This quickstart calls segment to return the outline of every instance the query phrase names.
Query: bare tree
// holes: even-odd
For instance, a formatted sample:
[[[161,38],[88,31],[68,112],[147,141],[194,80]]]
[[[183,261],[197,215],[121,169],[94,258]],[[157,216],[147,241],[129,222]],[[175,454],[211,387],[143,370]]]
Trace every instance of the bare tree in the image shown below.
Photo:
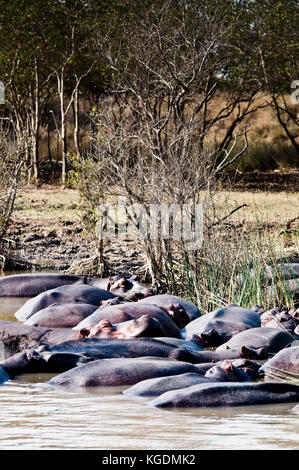
[[[93,191],[93,204],[95,204],[95,194],[125,195],[130,203],[142,204],[148,214],[150,204],[172,204],[203,203],[206,230],[227,214],[216,215],[212,194],[216,186],[216,176],[238,159],[247,147],[247,126],[246,119],[256,108],[254,100],[258,92],[258,87],[239,88],[234,91],[221,92],[221,101],[217,94],[220,76],[230,59],[231,51],[229,46],[225,54],[222,49],[227,40],[227,25],[219,12],[208,18],[203,15],[192,16],[183,8],[178,16],[172,12],[172,1],[164,2],[160,9],[150,9],[135,24],[129,35],[122,33],[126,40],[118,46],[110,41],[99,41],[99,47],[114,73],[114,86],[107,97],[101,99],[98,110],[93,117],[97,126],[94,148],[86,181],[96,181],[98,191]],[[152,279],[167,283],[167,277],[172,274],[174,262],[184,256],[185,246],[182,240],[177,242],[163,240],[153,241],[147,238],[144,241]],[[244,142],[240,149],[239,139],[243,134]]]
[[[0,243],[1,259],[3,264],[5,257],[2,250],[4,240],[13,210],[18,187],[21,179],[23,166],[25,162],[26,156],[25,149],[27,144],[25,135],[21,140],[19,134],[17,138],[13,137],[8,126],[6,129],[1,128],[0,135]]]

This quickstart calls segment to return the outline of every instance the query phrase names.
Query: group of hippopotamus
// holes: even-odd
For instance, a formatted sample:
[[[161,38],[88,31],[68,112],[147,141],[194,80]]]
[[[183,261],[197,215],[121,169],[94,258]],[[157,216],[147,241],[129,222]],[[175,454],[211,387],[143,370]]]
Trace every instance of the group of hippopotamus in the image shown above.
[[[154,290],[142,284],[137,277],[126,274],[119,274],[106,279],[50,273],[34,273],[7,276],[0,278],[0,297],[24,297],[29,298],[15,313],[16,321],[0,321],[0,341],[4,342],[7,358],[0,362],[0,384],[23,373],[46,372],[57,374],[47,383],[53,387],[63,386],[84,387],[126,386],[125,395],[149,397],[149,404],[158,407],[196,407],[229,406],[289,402],[299,401],[299,347],[296,342],[299,338],[299,308],[288,311],[277,308],[265,311],[257,305],[248,310],[232,303],[202,316],[195,303],[170,294],[155,295]]]

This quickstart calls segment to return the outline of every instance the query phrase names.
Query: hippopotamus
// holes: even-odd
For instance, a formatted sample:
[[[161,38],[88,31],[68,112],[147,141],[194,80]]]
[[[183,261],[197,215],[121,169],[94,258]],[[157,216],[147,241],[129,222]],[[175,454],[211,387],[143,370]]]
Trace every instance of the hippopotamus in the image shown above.
[[[93,313],[98,307],[98,306],[85,303],[74,303],[60,304],[54,303],[43,309],[38,311],[28,318],[24,323],[28,325],[44,327],[55,328],[61,328],[74,327],[85,318]]]
[[[66,285],[83,284],[92,286],[107,290],[118,295],[137,300],[150,295],[154,293],[153,289],[146,286],[140,283],[137,276],[133,276],[125,273],[104,279],[91,277],[57,273],[28,273],[6,276],[0,278],[0,297],[34,297],[45,291]]]
[[[274,328],[268,328],[260,327],[258,328],[254,328],[240,332],[234,336],[227,342],[223,344],[216,349],[216,352],[224,351],[228,349],[240,352],[250,355],[250,351],[256,353],[257,357],[266,359],[272,354],[276,353],[283,348],[290,345],[293,340],[292,335],[286,331]]]
[[[10,347],[15,351],[20,351],[26,348],[33,348],[41,344],[52,346],[60,343],[66,341],[92,337],[116,339],[124,338],[161,336],[163,332],[160,322],[154,318],[149,317],[145,316],[115,325],[111,325],[106,321],[92,331],[85,329],[79,331],[67,328],[63,329],[55,329],[40,327],[36,327],[15,322],[0,321],[0,339],[5,345]],[[189,351],[183,350],[179,357],[188,357]]]
[[[180,328],[184,328],[185,325],[200,316],[200,311],[198,307],[192,302],[181,298],[177,296],[165,293],[165,294],[154,295],[151,297],[147,297],[139,301],[141,303],[153,304],[166,311],[174,320]]]
[[[60,373],[87,362],[93,359],[82,354],[77,354],[69,352],[52,352],[45,350],[42,348],[38,349],[27,349],[12,356],[0,363],[0,371],[4,370],[11,380],[18,375],[26,373],[37,373],[41,372],[54,373]]]
[[[266,378],[281,380],[295,380],[299,382],[299,346],[293,346],[288,348],[281,350],[266,362],[263,365],[259,370],[264,372]]]
[[[80,284],[87,284],[87,277],[56,273],[28,273],[24,274],[19,274],[0,277],[0,297],[33,297],[45,291],[59,287],[63,285]]]
[[[251,360],[240,358],[239,359],[233,360],[232,361],[233,366],[244,371],[251,379],[255,379],[260,378],[263,374],[260,370],[262,364]]]
[[[169,357],[175,346],[164,343],[154,338],[150,338],[138,337],[139,338],[121,339],[85,338],[66,341],[50,347],[45,345],[39,346],[36,351],[44,350],[50,354],[61,353],[68,353],[85,356],[95,359],[118,358],[133,358],[145,356],[165,357],[165,358]]]
[[[125,273],[115,275],[101,281],[97,280],[93,281],[89,281],[90,284],[107,290],[116,295],[116,296],[125,297],[128,299],[135,301],[154,295],[154,289],[146,286],[139,282],[138,276],[134,275],[135,276]]]
[[[74,368],[51,379],[48,384],[54,386],[91,387],[119,386],[132,385],[145,379],[170,375],[177,375],[181,373],[192,372],[196,373],[196,366],[188,363],[176,361],[169,359],[153,357],[143,357],[139,358],[134,358],[102,359],[93,361]]]
[[[237,383],[217,382],[215,383],[201,384],[182,389],[169,391],[150,401],[148,405],[156,407],[218,407],[258,405],[264,404],[294,402],[299,401],[299,385],[284,383],[269,382],[247,383]]]
[[[258,352],[244,348],[240,350],[236,349],[215,350],[210,350],[206,349],[201,351],[188,351],[188,362],[195,364],[214,363],[228,359],[237,359],[244,358],[252,360],[261,358],[265,357]],[[175,349],[171,353],[171,358],[177,360],[183,360],[186,349],[180,347]]]
[[[77,284],[79,285],[64,285],[60,287],[46,291],[26,301],[22,307],[15,312],[16,318],[21,321],[25,321],[37,312],[53,304],[80,303],[93,304],[91,305],[99,306],[101,301],[107,299],[115,297],[114,294],[99,288],[91,286]]]
[[[170,390],[175,390],[189,387],[193,385],[205,383],[210,383],[213,381],[208,378],[196,373],[189,372],[189,373],[160,377],[143,380],[137,383],[128,389],[122,392],[125,396],[158,396]]]
[[[296,317],[291,314],[292,311],[289,312],[278,307],[274,308],[264,312],[261,316],[261,326],[264,327],[277,328],[281,328],[290,332],[294,332],[299,321]]]
[[[170,390],[175,390],[189,387],[193,385],[204,383],[211,383],[221,381],[225,382],[238,381],[240,382],[245,381],[251,381],[250,376],[243,370],[234,366],[232,362],[227,363],[221,363],[218,365],[211,364],[204,376],[199,373],[188,373],[170,376],[149,379],[139,382],[123,392],[125,395],[132,396],[158,396]]]
[[[245,382],[251,381],[251,377],[242,369],[235,366],[232,361],[226,360],[217,364],[212,367],[205,373],[205,377],[210,379],[214,381],[227,382]]]
[[[42,343],[53,345],[68,340],[77,338],[78,334],[70,329],[55,329],[40,327],[36,327],[15,322],[5,321],[0,321],[0,339],[4,344],[5,346],[10,347],[14,352],[21,351],[26,348],[33,348]]]
[[[261,326],[260,315],[256,312],[250,309],[246,309],[234,304],[230,304],[227,306],[208,313],[190,322],[182,332],[182,336],[188,339],[193,335],[197,335],[203,347],[215,347],[224,343],[238,333],[244,330]]]
[[[86,328],[81,328],[78,332],[78,338],[90,337],[107,338],[113,338],[120,339],[138,337],[153,337],[163,335],[164,331],[163,326],[158,319],[143,314],[141,317],[123,322],[113,325],[107,320],[101,320],[90,329]]]
[[[167,336],[180,338],[180,330],[169,315],[166,312],[155,305],[147,304],[143,304],[140,302],[130,302],[122,304],[109,306],[103,306],[96,310],[72,329],[79,330],[86,329],[90,330],[96,326],[101,320],[106,320],[112,323],[119,323],[133,318],[137,319],[145,315],[159,320],[164,332],[162,336]]]

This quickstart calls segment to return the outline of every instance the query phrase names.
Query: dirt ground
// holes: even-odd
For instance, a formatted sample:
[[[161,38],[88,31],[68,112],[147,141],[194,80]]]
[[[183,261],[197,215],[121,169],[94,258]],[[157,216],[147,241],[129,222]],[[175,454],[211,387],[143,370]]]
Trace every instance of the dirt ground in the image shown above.
[[[82,202],[77,191],[70,189],[64,189],[58,185],[43,184],[39,187],[27,186],[20,189],[16,202],[12,222],[7,235],[6,250],[5,254],[10,261],[6,265],[6,270],[18,270],[35,267],[36,269],[61,270],[67,270],[73,263],[93,256],[95,247],[92,237],[86,233],[80,217]],[[222,197],[226,197],[230,193],[230,209],[242,204],[247,205],[234,215],[234,221],[251,220],[259,220],[272,225],[277,232],[284,230],[289,221],[298,217],[299,213],[299,172],[293,171],[284,173],[265,173],[255,172],[239,174],[227,174],[225,180],[221,182],[221,191],[219,195],[219,205]],[[139,242],[124,237],[110,242],[106,247],[105,252],[107,260],[112,271],[126,271],[136,274],[144,272],[146,262]]]

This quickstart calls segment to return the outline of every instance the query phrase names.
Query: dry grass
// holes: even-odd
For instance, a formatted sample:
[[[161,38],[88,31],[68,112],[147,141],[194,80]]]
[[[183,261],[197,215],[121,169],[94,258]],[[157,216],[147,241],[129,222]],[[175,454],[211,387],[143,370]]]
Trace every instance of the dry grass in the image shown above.
[[[234,213],[230,219],[233,223],[245,221],[255,223],[258,221],[262,223],[273,224],[279,226],[283,226],[291,219],[299,215],[299,192],[281,192],[277,193],[267,192],[239,192],[219,191],[217,194],[216,204],[217,208],[225,207],[225,213],[243,204],[247,204],[247,206]],[[38,189],[35,187],[25,187],[20,190],[16,200],[14,216],[14,220],[35,219],[42,218],[46,220],[50,219],[73,220],[79,220],[79,212],[81,205],[80,196],[78,191],[73,189],[64,189],[59,186],[46,186]]]

